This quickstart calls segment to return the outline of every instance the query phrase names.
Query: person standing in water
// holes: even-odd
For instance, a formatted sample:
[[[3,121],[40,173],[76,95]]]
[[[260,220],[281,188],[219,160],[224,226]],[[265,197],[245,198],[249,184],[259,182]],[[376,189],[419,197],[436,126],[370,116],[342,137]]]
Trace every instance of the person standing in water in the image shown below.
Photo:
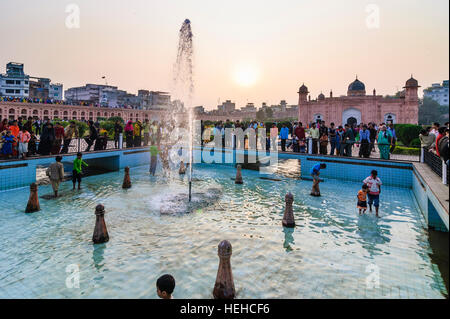
[[[371,171],[371,176],[367,177],[363,182],[364,184],[368,186],[369,190],[368,198],[369,197],[368,203],[370,210],[371,213],[372,211],[372,205],[375,206],[376,212],[376,217],[379,217],[379,196],[381,192],[381,187],[382,183],[380,179],[377,175],[378,174],[376,170]]]
[[[157,163],[157,157],[159,152],[160,152],[159,148],[155,145],[155,141],[153,139],[151,142],[150,151],[151,157],[150,166],[150,170],[149,170],[152,176],[154,176],[156,171]]]
[[[322,169],[326,169],[326,164],[322,163],[318,164],[316,164],[311,170],[311,175],[313,179],[313,184],[311,194],[311,196],[319,197],[320,195],[321,197],[319,185],[320,181],[319,174],[320,176],[320,170]]]
[[[368,187],[365,183],[362,187],[362,189],[358,192],[357,197],[358,201],[357,202],[357,207],[359,210],[359,215],[362,215],[362,213],[366,214],[365,213],[367,209],[367,199]]]
[[[64,167],[62,163],[61,164],[62,158],[61,156],[56,156],[55,161],[55,162],[50,165],[46,172],[46,174],[49,178],[54,192],[54,198],[58,197],[58,192],[60,183],[63,181],[64,177]]]
[[[73,165],[73,173],[72,178],[73,186],[73,190],[75,190],[75,186],[77,181],[78,181],[78,190],[81,190],[81,182],[82,170],[82,166],[88,166],[88,164],[82,160],[82,153],[80,152],[78,153],[77,154],[77,158],[74,160]]]

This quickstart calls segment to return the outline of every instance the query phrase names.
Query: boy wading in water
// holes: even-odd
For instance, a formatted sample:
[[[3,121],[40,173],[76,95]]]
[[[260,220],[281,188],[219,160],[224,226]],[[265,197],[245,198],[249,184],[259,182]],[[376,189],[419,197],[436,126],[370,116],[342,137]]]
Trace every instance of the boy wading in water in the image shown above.
[[[368,196],[369,198],[368,204],[370,208],[370,212],[372,212],[372,205],[374,205],[376,210],[376,217],[379,217],[379,196],[381,192],[381,187],[382,183],[379,177],[377,177],[377,172],[378,171],[374,170],[371,172],[371,176],[368,177],[362,182],[368,186],[369,192]]]
[[[312,187],[311,196],[313,196],[317,197],[321,196],[320,191],[319,184],[321,181],[319,177],[321,168],[322,169],[326,169],[326,164],[322,163],[320,164],[316,164],[311,170],[311,175],[313,178],[313,183]]]
[[[367,194],[369,190],[368,186],[365,183],[362,187],[362,189],[358,192],[357,197],[358,198],[357,207],[359,210],[359,215],[366,212],[367,208]]]
[[[64,177],[64,167],[62,163],[61,164],[62,158],[61,156],[57,156],[55,160],[56,160],[56,162],[51,164],[47,170],[46,172],[47,176],[49,176],[54,193],[54,198],[58,197],[58,192],[60,183],[63,181]]]
[[[162,299],[172,299],[172,294],[175,288],[175,281],[174,277],[168,274],[161,276],[157,281],[156,285],[157,289],[157,295]]]
[[[157,157],[159,152],[160,152],[159,148],[155,145],[153,140],[152,139],[152,144],[150,147],[151,160],[150,165],[150,170],[149,170],[152,176],[154,176],[156,171],[157,163]]]
[[[77,158],[74,160],[73,165],[73,173],[72,178],[73,186],[73,190],[75,190],[75,186],[77,181],[78,181],[78,190],[81,190],[81,182],[82,170],[82,166],[88,166],[88,164],[82,160],[82,153],[78,152],[80,153],[77,153]]]

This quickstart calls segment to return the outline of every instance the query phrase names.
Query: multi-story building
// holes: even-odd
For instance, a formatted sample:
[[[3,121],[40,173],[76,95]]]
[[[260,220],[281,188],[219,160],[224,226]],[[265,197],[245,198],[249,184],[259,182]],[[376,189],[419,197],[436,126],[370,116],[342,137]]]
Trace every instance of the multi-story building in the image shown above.
[[[432,84],[432,86],[426,89],[424,89],[424,97],[426,97],[432,99],[441,105],[449,105],[449,82],[448,80],[444,80],[442,84],[436,83]]]
[[[205,113],[205,110],[203,106],[197,106],[195,107],[194,108],[194,113],[201,114]]]
[[[29,98],[34,99],[46,100],[49,99],[50,81],[50,79],[44,78],[36,78],[30,77],[29,86]]]
[[[20,63],[11,62],[6,65],[6,74],[0,74],[0,96],[5,96],[15,98],[26,98],[47,100],[48,99],[58,101],[62,100],[63,84],[52,84],[50,79],[30,76],[24,73],[24,65]]]
[[[0,96],[12,97],[25,98],[29,98],[29,76],[24,73],[24,65],[20,63],[11,62],[6,65],[6,74],[0,74]]]
[[[162,109],[160,110],[168,109],[171,105],[171,97],[168,92],[153,91],[145,90],[138,90],[138,96],[141,109],[156,109],[154,110]]]
[[[222,113],[230,113],[234,111],[235,111],[235,103],[231,102],[231,100],[226,100],[226,101],[221,104],[223,105],[218,105],[218,111]]]
[[[65,100],[70,103],[74,103],[83,102],[89,104],[98,105],[100,104],[105,105],[109,105],[107,98],[103,92],[117,91],[118,88],[115,86],[104,85],[94,84],[87,84],[82,87],[77,87],[71,88],[65,91]]]
[[[254,104],[255,103],[247,103],[247,105],[245,107],[241,108],[241,111],[244,112],[256,112],[257,110]]]
[[[49,89],[49,98],[58,101],[62,101],[63,99],[63,85],[59,83],[54,83],[56,84],[50,84]]]

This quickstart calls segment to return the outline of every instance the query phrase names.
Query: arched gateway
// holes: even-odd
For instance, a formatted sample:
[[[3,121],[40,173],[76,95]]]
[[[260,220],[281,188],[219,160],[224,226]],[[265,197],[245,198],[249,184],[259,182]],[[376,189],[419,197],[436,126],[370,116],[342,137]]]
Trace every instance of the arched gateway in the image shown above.
[[[357,124],[361,123],[361,111],[358,109],[354,108],[351,108],[344,110],[342,114],[342,123],[345,124],[354,125],[352,124]]]

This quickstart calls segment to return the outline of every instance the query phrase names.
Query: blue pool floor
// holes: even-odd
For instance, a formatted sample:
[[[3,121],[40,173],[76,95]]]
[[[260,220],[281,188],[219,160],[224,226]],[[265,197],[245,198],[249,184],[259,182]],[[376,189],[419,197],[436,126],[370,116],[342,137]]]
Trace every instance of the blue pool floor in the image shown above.
[[[244,185],[235,185],[232,179],[236,173],[234,167],[202,164],[194,167],[194,192],[206,192],[221,188],[220,200],[190,214],[163,217],[159,210],[177,194],[187,194],[187,177],[181,178],[175,174],[165,178],[159,170],[157,177],[150,177],[146,166],[131,169],[133,188],[127,191],[121,189],[123,171],[84,178],[82,191],[71,192],[71,182],[63,183],[61,189],[65,196],[55,200],[41,200],[41,211],[30,215],[23,213],[28,197],[28,188],[0,193],[3,209],[0,215],[0,298],[157,298],[154,286],[157,278],[164,273],[172,273],[178,282],[174,298],[210,298],[218,266],[217,244],[225,238],[233,244],[232,267],[238,298],[445,298],[447,291],[438,267],[430,259],[431,250],[425,223],[410,189],[384,186],[381,197],[381,219],[371,214],[357,216],[356,195],[362,184],[328,179],[321,186],[322,198],[309,197],[311,182],[278,176],[282,180],[277,182],[262,180],[258,172],[243,170]],[[94,210],[98,203],[105,204],[110,242],[95,247],[91,241],[95,221]],[[284,205],[284,196],[288,191],[294,194],[294,211],[297,226],[294,230],[281,227]],[[80,288],[70,290],[66,285],[68,265],[77,265],[80,269]],[[39,195],[51,193],[51,187],[47,185],[39,188]]]

